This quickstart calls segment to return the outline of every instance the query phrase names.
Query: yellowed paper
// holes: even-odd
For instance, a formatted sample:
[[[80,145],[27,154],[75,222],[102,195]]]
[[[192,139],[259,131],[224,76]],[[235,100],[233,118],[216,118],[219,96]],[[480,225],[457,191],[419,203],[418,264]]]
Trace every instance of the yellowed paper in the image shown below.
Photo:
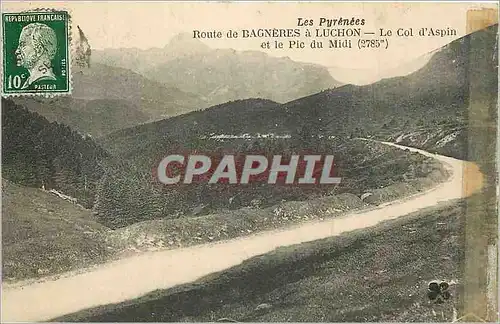
[[[498,7],[496,3],[362,2],[35,2],[11,1],[2,3],[2,321],[157,322],[374,322],[498,321],[497,101],[498,95]]]

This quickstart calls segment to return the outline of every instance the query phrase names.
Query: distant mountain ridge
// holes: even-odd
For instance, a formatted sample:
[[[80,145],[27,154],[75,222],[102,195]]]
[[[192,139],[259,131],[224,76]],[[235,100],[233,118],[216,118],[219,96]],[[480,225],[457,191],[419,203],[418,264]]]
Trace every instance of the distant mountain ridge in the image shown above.
[[[79,68],[73,72],[73,91],[71,97],[51,98],[13,98],[15,102],[42,115],[50,120],[66,124],[82,133],[98,137],[107,135],[118,130],[206,108],[215,104],[248,98],[268,98],[283,102],[338,85],[325,68],[310,64],[298,63],[286,58],[273,58],[262,52],[238,52],[231,50],[213,50],[198,40],[192,39],[188,34],[180,34],[172,39],[164,48],[155,48],[147,50],[133,49],[93,51],[90,68]],[[157,66],[150,72],[152,66]]]
[[[204,102],[194,94],[185,92],[175,87],[166,87],[159,83],[148,79],[139,74],[127,69],[109,66],[97,63],[93,63],[91,68],[79,74],[74,77],[73,97],[85,99],[122,99],[134,103],[141,110],[154,118],[171,116],[191,110],[195,108],[199,109],[203,108]]]
[[[438,127],[437,123],[447,123],[451,129],[458,127],[464,131],[468,114],[469,86],[469,73],[475,73],[482,76],[481,81],[488,93],[496,94],[497,80],[497,65],[495,53],[498,24],[456,40],[437,51],[423,68],[407,76],[390,78],[365,86],[346,85],[327,90],[279,105],[275,103],[263,105],[259,99],[241,100],[213,107],[207,110],[128,129],[111,135],[104,139],[102,143],[120,155],[130,156],[128,151],[132,149],[137,153],[142,150],[135,145],[127,145],[128,141],[134,142],[138,139],[151,141],[150,146],[159,138],[163,144],[167,137],[182,142],[186,133],[182,129],[196,123],[195,129],[197,134],[208,134],[216,130],[222,134],[262,132],[287,132],[296,134],[304,127],[311,129],[317,134],[343,136],[367,136],[371,134],[383,133],[388,129],[407,131],[423,127]],[[245,111],[239,119],[235,111]],[[477,61],[484,62],[476,65]],[[221,57],[225,55],[222,50]],[[477,45],[471,46],[471,42]]]
[[[204,108],[208,106],[201,98],[194,94],[184,92],[174,87],[167,87],[157,82],[148,79],[139,74],[127,69],[109,66],[97,63],[93,63],[90,68],[75,72],[73,76],[73,92],[70,97],[50,98],[22,97],[14,98],[15,102],[42,115],[50,120],[66,124],[82,133],[87,133],[97,137],[105,135],[120,129]]]
[[[295,62],[288,58],[271,57],[265,53],[256,51],[237,51],[230,49],[212,49],[200,41],[194,39],[188,34],[180,34],[175,37],[163,48],[154,48],[145,50],[135,49],[107,49],[99,51],[94,51],[92,60],[95,62],[134,70],[147,78],[157,81],[168,87],[174,86],[188,93],[195,93],[212,105],[218,104],[234,100],[252,98],[261,98],[281,102],[285,102],[311,94],[322,90],[339,86],[341,83],[333,78],[325,67],[315,64]]]
[[[92,61],[95,62],[117,67],[126,68],[141,74],[145,73],[153,66],[165,63],[170,60],[184,56],[207,53],[212,49],[198,40],[193,39],[188,33],[182,33],[175,36],[162,48],[159,47],[146,49],[132,48],[122,48],[116,49],[112,48],[100,50],[94,50],[92,54]]]

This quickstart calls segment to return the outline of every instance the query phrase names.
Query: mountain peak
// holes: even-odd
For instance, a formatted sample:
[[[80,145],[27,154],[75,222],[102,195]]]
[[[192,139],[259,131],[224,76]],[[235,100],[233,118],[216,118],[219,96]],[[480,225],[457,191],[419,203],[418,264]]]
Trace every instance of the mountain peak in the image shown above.
[[[191,34],[191,33],[186,32],[182,32],[182,33],[177,34],[170,39],[169,43],[182,42],[192,40],[194,39]]]
[[[171,50],[177,51],[194,53],[207,51],[210,49],[208,45],[205,44],[199,40],[193,38],[191,34],[187,32],[183,32],[176,35],[172,37],[165,47]]]

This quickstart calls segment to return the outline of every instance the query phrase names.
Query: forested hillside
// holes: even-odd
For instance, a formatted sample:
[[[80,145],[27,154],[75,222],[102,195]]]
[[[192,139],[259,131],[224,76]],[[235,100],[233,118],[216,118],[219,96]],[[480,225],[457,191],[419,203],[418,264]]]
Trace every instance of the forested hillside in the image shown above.
[[[2,99],[2,177],[25,186],[39,188],[44,186],[46,190],[54,189],[66,195],[76,198],[79,203],[88,208],[93,205],[96,186],[104,171],[103,163],[109,155],[95,143],[91,137],[85,136],[71,129],[67,126],[56,122],[50,122],[43,117],[22,107],[17,105],[11,100]]]
[[[272,206],[284,201],[299,201],[344,193],[359,196],[368,191],[407,181],[422,178],[435,170],[430,159],[416,153],[412,153],[375,143],[344,139],[321,139],[308,144],[298,137],[290,139],[234,139],[221,141],[214,139],[207,139],[183,143],[166,140],[161,149],[148,151],[149,158],[126,158],[109,170],[98,187],[94,213],[100,222],[112,228],[122,227],[145,220],[187,218],[216,213],[224,214],[244,207],[263,208]],[[343,178],[340,184],[310,185],[305,186],[269,184],[265,181],[255,181],[245,185],[237,185],[224,183],[210,184],[206,181],[188,185],[161,185],[155,178],[156,163],[164,156],[181,152],[208,152],[212,157],[233,151],[236,156],[248,154],[282,155],[285,162],[289,155],[308,151],[324,155],[334,155],[333,175]]]

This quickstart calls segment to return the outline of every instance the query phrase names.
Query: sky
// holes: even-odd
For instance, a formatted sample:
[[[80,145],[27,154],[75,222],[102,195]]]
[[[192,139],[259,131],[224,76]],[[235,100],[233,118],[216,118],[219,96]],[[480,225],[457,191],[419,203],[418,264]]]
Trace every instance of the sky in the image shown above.
[[[339,3],[313,2],[309,3],[281,2],[245,2],[241,3],[219,2],[162,2],[158,1],[140,2],[91,2],[85,1],[63,2],[49,2],[3,1],[2,11],[13,11],[32,8],[64,8],[70,10],[74,28],[77,24],[83,29],[93,49],[132,47],[144,49],[165,46],[171,38],[180,33],[193,34],[193,30],[208,31],[219,30],[226,34],[228,30],[268,28],[296,28],[313,30],[318,28],[319,18],[335,19],[340,17],[365,19],[366,24],[362,27],[362,31],[378,33],[367,38],[379,39],[380,28],[392,29],[395,34],[398,28],[412,29],[415,35],[419,28],[451,28],[456,30],[457,36],[439,37],[384,37],[390,43],[387,49],[284,49],[262,49],[260,45],[265,39],[258,38],[216,39],[202,39],[204,43],[213,48],[233,48],[237,50],[259,50],[278,57],[286,56],[296,61],[325,65],[337,80],[347,83],[366,84],[382,78],[407,74],[423,66],[430,57],[429,53],[466,34],[467,24],[466,14],[469,9],[485,7],[498,8],[495,3],[395,3]],[[298,18],[312,19],[315,25],[311,27],[297,27]],[[357,46],[357,37],[352,45]]]

